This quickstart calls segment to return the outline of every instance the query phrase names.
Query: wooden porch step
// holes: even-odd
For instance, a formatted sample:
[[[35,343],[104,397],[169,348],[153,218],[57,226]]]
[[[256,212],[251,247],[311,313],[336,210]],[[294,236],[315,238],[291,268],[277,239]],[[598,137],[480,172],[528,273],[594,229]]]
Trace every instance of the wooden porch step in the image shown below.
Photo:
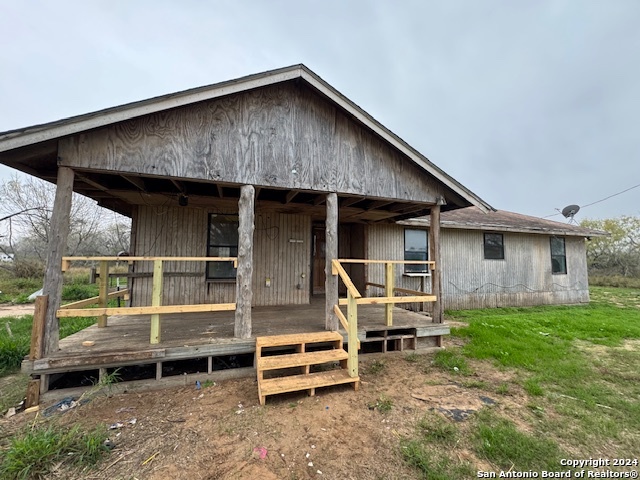
[[[350,377],[346,370],[334,370],[332,371],[320,372],[307,374],[295,375],[277,378],[265,379],[261,380],[261,394],[264,396],[304,390],[312,390],[316,388],[341,384],[352,383],[356,384],[356,389],[359,381],[359,377]]]
[[[356,390],[359,384],[359,377],[351,377],[346,369],[348,363],[349,355],[343,348],[343,336],[337,332],[328,331],[320,332],[270,336],[256,338],[256,367],[260,404],[265,405],[267,395],[306,390],[313,396],[316,388],[347,383],[353,383]],[[332,362],[339,362],[341,369],[321,372],[311,373],[311,366],[325,364]],[[270,351],[268,356],[262,356],[266,347],[287,347],[295,349],[296,353],[282,353],[278,351]],[[274,372],[278,377],[264,379],[264,372],[282,370],[282,372]],[[308,351],[308,346],[312,346],[313,351]],[[290,370],[284,370],[293,368],[293,375]]]
[[[257,361],[257,368],[264,371],[311,365],[316,365],[330,362],[347,360],[349,354],[343,349],[333,349],[331,350],[326,350],[310,352],[270,356],[266,357],[259,357]]]
[[[337,332],[333,331],[326,331],[320,332],[294,334],[279,335],[260,337],[256,337],[256,347],[271,347],[317,343],[343,341],[343,336]]]

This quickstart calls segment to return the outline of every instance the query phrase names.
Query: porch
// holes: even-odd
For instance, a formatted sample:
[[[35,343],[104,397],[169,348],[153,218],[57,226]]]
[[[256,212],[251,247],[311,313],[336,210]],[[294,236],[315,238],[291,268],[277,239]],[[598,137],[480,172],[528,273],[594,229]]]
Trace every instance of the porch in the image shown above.
[[[144,378],[124,382],[118,387],[127,389],[160,387],[183,382],[197,371],[198,377],[214,379],[244,376],[255,376],[253,358],[256,348],[256,337],[325,331],[325,296],[313,296],[308,305],[262,306],[252,308],[252,337],[238,338],[234,336],[235,316],[233,311],[168,314],[163,315],[161,327],[162,343],[150,344],[151,315],[124,315],[110,316],[108,327],[100,327],[96,324],[61,340],[58,351],[36,360],[24,360],[22,370],[41,377],[40,393],[51,399],[74,392],[88,380],[95,382],[115,368],[121,368],[124,373],[131,367]],[[357,337],[361,344],[360,353],[398,351],[438,347],[442,336],[449,333],[449,325],[434,322],[424,313],[413,312],[399,307],[393,307],[393,326],[385,325],[386,305],[363,304],[358,307]],[[64,374],[73,379],[74,372],[78,382],[63,380]],[[347,346],[347,334],[342,331],[344,338]]]

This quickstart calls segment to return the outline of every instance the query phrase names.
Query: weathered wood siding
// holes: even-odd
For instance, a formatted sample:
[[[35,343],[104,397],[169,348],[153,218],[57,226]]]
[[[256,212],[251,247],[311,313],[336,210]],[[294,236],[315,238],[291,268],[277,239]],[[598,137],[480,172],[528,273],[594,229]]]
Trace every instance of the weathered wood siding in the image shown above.
[[[255,218],[254,246],[253,305],[271,305],[304,304],[309,302],[311,219],[307,216],[258,211]],[[136,218],[135,255],[180,256],[206,256],[207,242],[208,210],[179,207],[171,208],[139,206]],[[234,302],[236,289],[235,282],[205,281],[205,262],[165,262],[165,272],[180,274],[180,276],[166,276],[163,285],[163,304],[193,304]],[[133,286],[132,302],[134,306],[150,305],[152,279],[148,278],[135,278]],[[153,271],[151,262],[139,262],[136,266],[136,273]],[[266,286],[266,278],[270,278],[270,287]]]
[[[432,203],[443,193],[441,185],[427,175],[408,158],[356,122],[333,104],[303,84],[291,82],[259,89],[149,115],[59,140],[59,157],[62,165],[76,168],[160,176],[216,182],[331,192]]]
[[[565,237],[567,264],[567,275],[551,274],[550,241],[548,235],[504,233],[505,260],[484,260],[483,232],[452,229],[443,229],[441,233],[443,274],[443,291],[444,309],[457,309],[489,308],[503,306],[526,306],[548,304],[570,304],[588,302],[589,298],[585,240],[579,237]],[[368,253],[370,259],[402,259],[404,246],[404,227],[395,225],[376,225],[369,227]],[[403,277],[399,268],[396,272],[396,284],[405,288],[419,289],[419,279]],[[368,282],[384,283],[384,272],[381,266],[369,265],[368,270]],[[382,295],[378,289],[372,289],[371,294]],[[430,289],[429,279],[426,280],[426,289]]]
[[[549,304],[571,304],[589,302],[585,239],[577,237],[565,237],[567,265],[567,274],[551,274],[550,239],[548,235],[503,233],[505,260],[484,260],[483,232],[448,229],[444,231],[442,248],[443,258],[444,306],[449,309],[487,308],[505,306],[527,306]]]
[[[404,229],[402,226],[389,224],[377,224],[369,226],[367,238],[368,259],[387,260],[404,260]],[[404,269],[402,265],[394,265],[395,281],[395,286],[401,288],[406,288],[416,290],[420,290],[421,286],[421,277],[407,277],[403,275]],[[367,281],[372,283],[385,284],[385,276],[384,265],[380,264],[371,264],[367,266]],[[383,296],[385,291],[379,288],[369,287],[368,296]],[[425,277],[425,291],[430,292],[431,290],[430,277]],[[418,304],[404,304],[403,306],[417,311]]]

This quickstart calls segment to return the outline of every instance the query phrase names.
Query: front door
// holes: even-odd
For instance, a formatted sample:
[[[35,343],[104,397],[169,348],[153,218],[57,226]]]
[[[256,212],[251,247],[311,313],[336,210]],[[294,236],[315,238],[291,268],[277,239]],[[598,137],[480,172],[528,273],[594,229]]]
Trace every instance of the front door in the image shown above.
[[[320,226],[313,226],[313,246],[312,255],[313,259],[312,263],[313,267],[313,279],[312,290],[313,294],[325,294],[325,265],[326,259],[325,252],[326,242],[325,229],[324,224]]]

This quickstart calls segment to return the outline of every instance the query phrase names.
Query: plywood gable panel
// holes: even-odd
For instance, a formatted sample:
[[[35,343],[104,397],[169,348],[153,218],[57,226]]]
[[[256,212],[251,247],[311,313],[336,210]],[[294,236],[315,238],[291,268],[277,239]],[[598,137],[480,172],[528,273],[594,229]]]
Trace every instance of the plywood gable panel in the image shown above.
[[[407,157],[349,116],[337,106],[302,84],[290,82],[262,88],[157,113],[65,138],[60,141],[59,156],[63,165],[84,169],[218,182],[348,194],[431,203],[444,193],[443,187]]]

